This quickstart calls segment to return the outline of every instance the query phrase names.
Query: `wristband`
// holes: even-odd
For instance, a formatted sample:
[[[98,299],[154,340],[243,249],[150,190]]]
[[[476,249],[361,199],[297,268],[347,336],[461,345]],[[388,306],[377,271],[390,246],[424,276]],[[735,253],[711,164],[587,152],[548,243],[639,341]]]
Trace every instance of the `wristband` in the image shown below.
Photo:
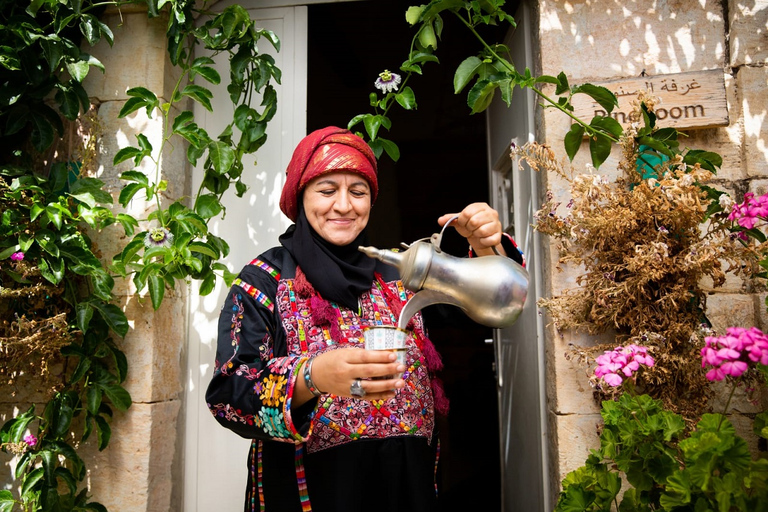
[[[304,367],[303,371],[303,375],[305,383],[307,387],[314,397],[320,397],[323,393],[317,387],[314,383],[311,376],[311,371],[314,357],[310,357],[307,361]]]

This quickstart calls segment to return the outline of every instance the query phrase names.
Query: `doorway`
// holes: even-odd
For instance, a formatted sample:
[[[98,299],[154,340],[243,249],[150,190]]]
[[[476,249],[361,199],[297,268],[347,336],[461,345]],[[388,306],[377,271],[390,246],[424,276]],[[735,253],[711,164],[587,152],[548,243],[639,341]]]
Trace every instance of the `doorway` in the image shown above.
[[[474,201],[489,202],[486,114],[470,115],[465,93],[453,94],[453,74],[462,60],[477,51],[480,45],[452,16],[446,16],[443,38],[436,53],[441,63],[426,63],[422,75],[413,75],[407,84],[415,91],[417,110],[407,112],[397,105],[390,110],[391,132],[382,128],[379,135],[396,142],[402,155],[397,163],[384,154],[379,161],[380,194],[371,214],[369,234],[374,247],[391,248],[427,237],[440,230],[436,219],[444,213],[457,212]],[[460,328],[430,323],[429,307],[424,311],[430,336],[443,357],[444,369],[440,375],[451,405],[448,416],[439,420],[441,448],[440,481],[441,512],[466,510],[477,505],[478,495],[488,504],[486,510],[501,510],[499,423],[492,329],[474,324]],[[356,115],[373,112],[368,99],[379,73],[387,69],[396,73],[407,55],[415,30],[405,21],[405,13],[413,0],[391,0],[308,5],[307,132],[329,125],[344,127]],[[467,242],[452,230],[447,230],[441,246],[447,252],[461,257],[467,253]],[[504,34],[486,36],[491,40],[501,40]],[[352,129],[362,131],[362,124]]]

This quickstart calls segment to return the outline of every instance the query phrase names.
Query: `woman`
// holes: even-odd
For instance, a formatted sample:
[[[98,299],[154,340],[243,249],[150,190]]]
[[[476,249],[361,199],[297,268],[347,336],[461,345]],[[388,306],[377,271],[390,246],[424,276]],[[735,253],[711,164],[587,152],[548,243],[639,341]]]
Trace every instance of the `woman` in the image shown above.
[[[412,293],[404,289],[395,268],[363,255],[357,248],[368,244],[365,229],[378,192],[375,157],[367,143],[347,130],[331,126],[311,133],[300,142],[290,162],[280,201],[281,210],[295,223],[280,238],[280,246],[268,250],[244,268],[230,290],[220,316],[218,347],[214,374],[206,394],[207,404],[219,423],[246,438],[253,439],[248,461],[250,474],[244,510],[337,512],[354,511],[435,511],[436,497],[435,473],[438,450],[435,422],[435,412],[447,413],[447,402],[434,375],[443,366],[418,313],[409,323],[405,365],[398,364],[392,352],[363,350],[363,328],[374,325],[397,325],[398,314]],[[522,264],[522,256],[503,231],[496,212],[483,202],[467,205],[453,225],[471,246],[471,255],[508,254]],[[455,214],[446,214],[437,221],[441,226]],[[402,378],[385,377],[402,374]]]

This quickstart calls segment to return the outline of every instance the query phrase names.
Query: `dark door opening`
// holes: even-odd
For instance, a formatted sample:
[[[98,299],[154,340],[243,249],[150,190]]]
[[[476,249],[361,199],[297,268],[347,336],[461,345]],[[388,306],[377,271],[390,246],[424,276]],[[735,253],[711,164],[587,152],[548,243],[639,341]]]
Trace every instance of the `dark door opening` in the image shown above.
[[[383,154],[379,164],[380,195],[372,211],[369,231],[372,245],[382,248],[398,247],[401,242],[410,243],[439,231],[437,218],[443,214],[457,212],[472,202],[489,202],[487,167],[485,114],[470,115],[465,93],[453,94],[453,74],[462,60],[479,50],[479,44],[458,21],[447,16],[442,40],[436,53],[441,63],[426,63],[423,75],[413,75],[407,84],[415,91],[417,110],[407,112],[396,104],[388,114],[393,123],[391,131],[381,130],[380,135],[395,142],[400,147],[401,157],[396,163]],[[354,116],[372,112],[368,97],[375,91],[374,81],[385,68],[396,73],[406,57],[415,31],[405,20],[405,13],[412,1],[386,0],[309,5],[307,131],[330,125],[345,127]],[[464,510],[476,505],[481,495],[487,510],[500,510],[501,494],[497,391],[494,370],[493,346],[484,340],[492,338],[491,329],[480,326],[460,329],[429,324],[430,336],[443,357],[444,369],[440,376],[451,404],[448,417],[439,421],[441,446],[440,482],[441,512]],[[468,248],[463,238],[448,229],[442,248],[453,255],[465,255]]]

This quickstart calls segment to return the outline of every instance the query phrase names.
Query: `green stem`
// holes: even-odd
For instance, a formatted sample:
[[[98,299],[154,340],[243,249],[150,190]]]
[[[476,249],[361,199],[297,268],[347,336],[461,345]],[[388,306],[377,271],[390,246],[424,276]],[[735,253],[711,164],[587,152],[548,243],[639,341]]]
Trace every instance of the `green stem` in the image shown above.
[[[718,432],[722,424],[725,419],[728,408],[733,397],[736,389],[736,384],[734,383],[731,390],[723,410],[723,412],[721,416],[718,425],[717,430]]]
[[[471,23],[457,12],[454,13],[491,55],[495,57],[513,76],[520,76],[514,68],[507,60],[498,55],[494,49],[486,43],[484,39],[479,34]],[[571,112],[548,96],[539,89],[535,87],[528,87],[532,90],[552,106],[556,108],[569,117],[575,122],[584,127],[587,134],[590,135],[594,134],[596,130],[590,125],[586,123],[571,113]],[[606,132],[601,131],[599,132],[613,142],[619,142],[612,134]]]

